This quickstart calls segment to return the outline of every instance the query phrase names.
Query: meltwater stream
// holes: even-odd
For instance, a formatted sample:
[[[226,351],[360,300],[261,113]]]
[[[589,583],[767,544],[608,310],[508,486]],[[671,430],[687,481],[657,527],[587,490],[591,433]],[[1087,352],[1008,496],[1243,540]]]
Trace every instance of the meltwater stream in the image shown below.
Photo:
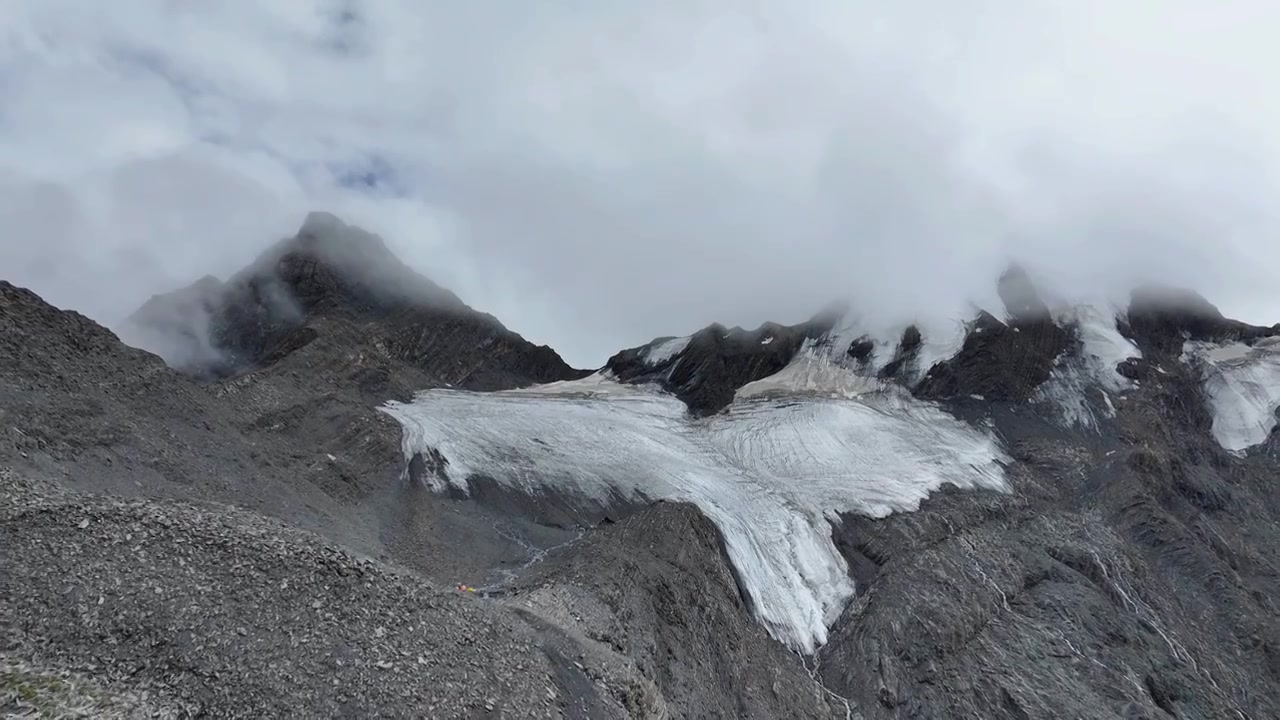
[[[943,484],[1004,489],[1001,449],[993,437],[891,387],[853,397],[766,394],[738,400],[721,415],[692,419],[680,401],[653,388],[621,385],[600,374],[584,380],[495,393],[432,390],[419,394],[413,402],[385,408],[403,425],[405,457],[435,449],[448,461],[448,480],[465,489],[465,478],[480,475],[519,489],[548,487],[605,501],[619,495],[693,502],[718,526],[759,619],[777,639],[806,654],[826,641],[827,630],[855,591],[844,560],[831,538],[831,524],[840,512],[856,512],[875,517],[917,508],[922,499]]]

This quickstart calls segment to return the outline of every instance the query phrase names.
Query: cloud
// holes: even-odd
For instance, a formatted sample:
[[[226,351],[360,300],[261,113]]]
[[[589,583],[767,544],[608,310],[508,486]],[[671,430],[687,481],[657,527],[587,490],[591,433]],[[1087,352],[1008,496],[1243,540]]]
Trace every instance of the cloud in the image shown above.
[[[993,278],[1010,258],[1020,260],[1069,293],[1115,292],[1150,279],[1194,286],[1232,315],[1267,324],[1280,318],[1277,168],[1280,146],[1280,99],[1270,88],[1280,8],[1263,1],[1006,2],[919,0],[885,3],[814,0],[786,5],[722,0],[571,3],[332,1],[258,2],[15,0],[0,30],[0,274],[111,325],[148,298],[211,273],[225,277],[297,226],[308,209],[325,209],[380,234],[408,263],[538,342],[548,342],[580,365],[599,365],[612,350],[706,324],[799,320],[837,296],[884,315],[954,314],[969,297],[990,297]]]

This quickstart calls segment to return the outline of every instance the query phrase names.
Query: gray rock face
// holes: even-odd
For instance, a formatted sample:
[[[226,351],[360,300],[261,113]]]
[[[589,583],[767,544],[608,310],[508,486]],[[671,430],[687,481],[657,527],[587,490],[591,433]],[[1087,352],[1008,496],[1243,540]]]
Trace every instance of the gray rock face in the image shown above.
[[[1071,329],[1061,327],[1046,315],[1037,315],[1027,319],[1013,319],[1007,324],[984,312],[974,321],[960,351],[956,356],[934,366],[914,390],[917,396],[928,399],[946,399],[976,395],[994,401],[1025,402],[1052,373],[1056,360],[1075,341]]]

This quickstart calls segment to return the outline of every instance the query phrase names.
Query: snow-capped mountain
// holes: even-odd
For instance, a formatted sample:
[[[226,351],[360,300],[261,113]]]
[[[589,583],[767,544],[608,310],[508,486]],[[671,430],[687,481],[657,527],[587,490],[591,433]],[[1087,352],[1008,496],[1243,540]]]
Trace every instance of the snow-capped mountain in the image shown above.
[[[377,238],[320,214],[241,273],[156,298],[133,317],[124,337],[161,352],[184,376],[82,317],[50,307],[33,294],[0,282],[0,415],[15,441],[0,444],[0,505],[18,569],[0,574],[1,598],[21,601],[5,617],[26,658],[124,666],[182,696],[270,715],[300,682],[304,706],[324,715],[356,695],[370,708],[484,707],[493,697],[521,698],[496,710],[510,715],[901,717],[1268,717],[1280,715],[1280,625],[1275,620],[1280,381],[1280,330],[1234,322],[1191,293],[1146,287],[1123,303],[1042,296],[1026,273],[1014,269],[999,281],[1000,304],[898,326],[881,321],[874,307],[832,306],[800,325],[765,324],[754,330],[716,326],[621,351],[595,372],[578,371],[399,263]],[[103,491],[135,495],[154,517],[177,517],[136,552],[116,552],[120,537],[138,535],[131,509],[94,498]],[[365,555],[373,565],[300,555],[280,521]],[[130,587],[162,570],[162,590],[199,597],[196,622]],[[192,584],[185,522],[209,535],[215,579]],[[173,510],[174,499],[223,502],[276,520],[273,531],[215,509]],[[81,586],[124,588],[88,606],[67,590],[70,577]],[[313,674],[273,675],[302,666],[332,669],[346,684],[308,683]],[[88,500],[47,499],[42,482]],[[404,582],[422,592],[402,614]],[[332,588],[360,588],[357,607]],[[412,575],[379,575],[385,559]],[[239,572],[248,556],[263,573]],[[198,653],[171,641],[190,636]]]
[[[691,336],[662,338],[617,354],[591,378],[483,395],[433,389],[388,409],[403,425],[405,457],[433,455],[436,471],[424,479],[438,490],[467,490],[469,478],[484,477],[525,493],[562,493],[587,503],[673,499],[693,502],[718,525],[757,616],[779,640],[802,652],[813,653],[856,590],[835,544],[830,524],[847,512],[873,517],[912,510],[941,485],[1007,491],[1005,446],[983,408],[1022,404],[1068,431],[1103,434],[1137,382],[1132,367],[1143,362],[1142,330],[1162,321],[1187,338],[1185,361],[1203,365],[1215,436],[1227,450],[1238,452],[1267,439],[1280,403],[1280,360],[1272,330],[1232,324],[1198,303],[1172,311],[1161,304],[1152,318],[1139,292],[1131,310],[1096,304],[1052,308],[1042,300],[1025,273],[1015,269],[1001,277],[1002,318],[982,309],[968,322],[951,321],[875,332],[864,314],[828,311],[799,326],[764,325],[753,331],[712,326]],[[969,407],[967,423],[948,408],[958,403]],[[1163,344],[1149,348],[1158,364]]]

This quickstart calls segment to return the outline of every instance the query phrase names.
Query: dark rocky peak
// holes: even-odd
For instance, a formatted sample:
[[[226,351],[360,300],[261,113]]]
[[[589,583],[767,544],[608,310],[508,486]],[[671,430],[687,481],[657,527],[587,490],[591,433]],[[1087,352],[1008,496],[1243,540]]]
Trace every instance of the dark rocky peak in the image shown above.
[[[984,311],[971,323],[962,347],[955,356],[933,366],[915,389],[916,396],[933,399],[979,396],[989,400],[1024,402],[1030,399],[1036,388],[1048,379],[1059,356],[1071,347],[1077,337],[1073,328],[1058,326],[1048,314],[1035,318],[1025,314],[1025,305],[1022,314],[1007,324]]]
[[[847,364],[852,371],[875,372],[880,379],[899,383],[923,397],[934,399],[975,396],[999,400],[1024,401],[1049,377],[1059,356],[1074,345],[1076,334],[1073,328],[1059,326],[1027,273],[1015,265],[1000,278],[998,289],[1007,310],[1007,322],[983,311],[969,324],[963,346],[956,355],[929,368],[920,367],[927,340],[917,325],[906,326],[887,359],[876,354],[889,351],[868,334],[853,336],[849,329],[859,326],[847,304],[832,304],[805,323],[787,327],[771,323],[751,332],[713,325],[687,338],[666,338],[615,355],[606,366],[622,382],[656,382],[682,399],[694,414],[715,413],[729,404],[740,387],[777,373],[793,361],[804,346],[838,364]]]
[[[1076,328],[1059,325],[1027,272],[1021,266],[1013,265],[998,279],[997,290],[1008,314],[1005,322],[984,310],[969,324],[963,345],[955,356],[933,366],[913,391],[918,397],[937,399],[976,396],[991,400],[1021,402],[1029,400],[1037,388],[1049,378],[1059,357],[1076,343]]]
[[[807,340],[822,341],[832,328],[839,315],[825,311],[809,321],[791,327],[769,321],[753,331],[713,324],[686,338],[662,338],[640,347],[622,351],[611,358],[605,366],[619,381],[632,383],[653,382],[680,398],[694,415],[715,414],[730,404],[737,390],[748,383],[767,377],[785,368]]]
[[[272,247],[232,280],[230,284],[260,285],[275,281],[283,283],[290,296],[306,312],[343,308],[365,312],[384,312],[403,307],[428,306],[440,309],[468,310],[456,295],[409,268],[390,251],[381,237],[348,225],[329,213],[314,212],[308,215],[296,236],[285,240]]]
[[[866,366],[872,361],[875,349],[875,344],[873,339],[866,335],[862,335],[851,342],[846,351],[846,355],[861,365]]]
[[[881,368],[879,375],[880,379],[895,380],[902,382],[908,382],[911,374],[916,368],[923,339],[922,335],[916,326],[912,325],[905,329],[895,350],[893,358]]]
[[[1004,304],[1009,317],[1014,322],[1040,322],[1050,318],[1050,311],[1027,272],[1021,266],[1013,265],[1002,274],[998,281],[997,288],[999,296]]]
[[[220,378],[276,365],[323,337],[328,342],[306,366],[327,366],[349,357],[382,357],[377,373],[386,376],[390,362],[408,362],[440,382],[487,390],[580,377],[583,373],[568,367],[552,349],[534,345],[505,327],[493,316],[473,310],[452,293],[404,265],[378,236],[346,224],[328,213],[310,213],[296,235],[276,244],[224,284],[209,278],[179,292],[154,297],[126,323],[127,337],[161,355],[174,367],[197,376]]]
[[[1144,352],[1164,356],[1179,356],[1187,340],[1218,342],[1250,342],[1259,338],[1280,335],[1280,324],[1269,328],[1251,325],[1224,317],[1217,307],[1198,294],[1189,290],[1159,286],[1147,286],[1132,291],[1125,332]]]

